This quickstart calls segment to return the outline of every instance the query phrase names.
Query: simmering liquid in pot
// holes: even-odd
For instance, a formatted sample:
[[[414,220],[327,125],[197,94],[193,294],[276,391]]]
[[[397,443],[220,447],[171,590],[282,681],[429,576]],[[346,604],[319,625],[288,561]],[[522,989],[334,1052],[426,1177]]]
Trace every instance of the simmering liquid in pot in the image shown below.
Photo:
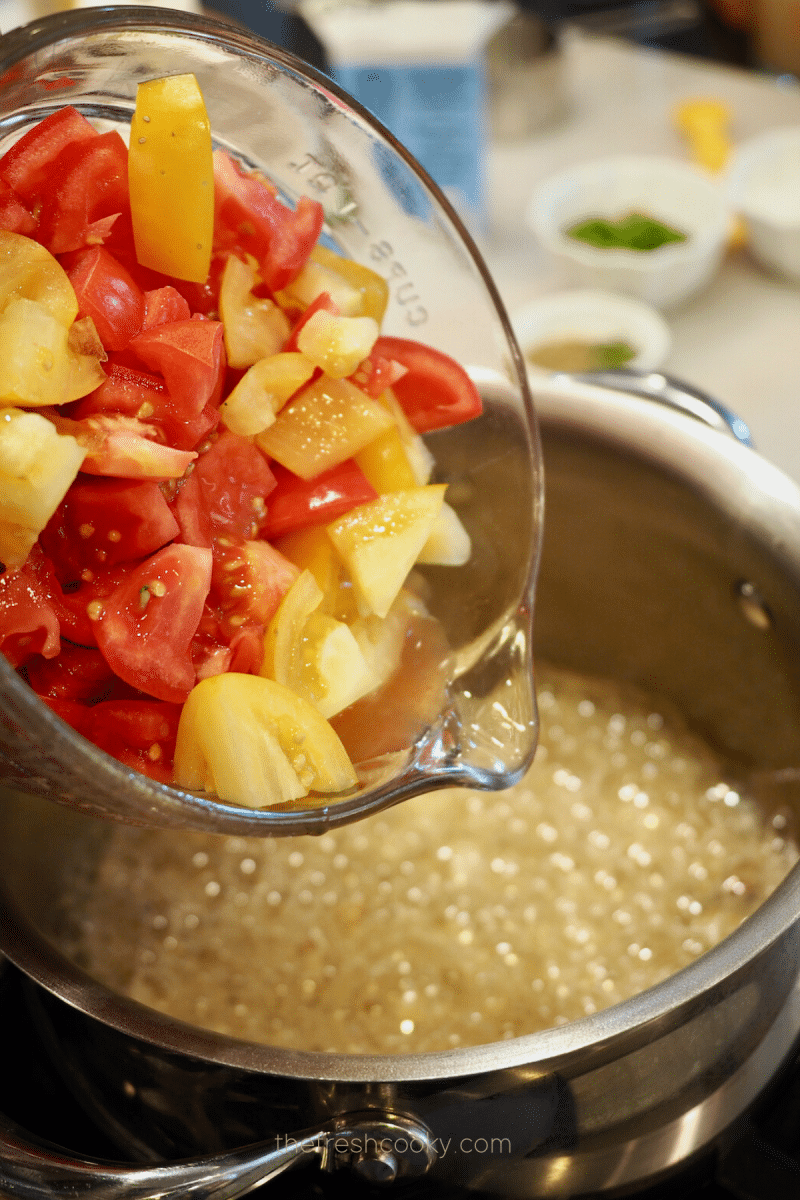
[[[508,1038],[569,1021],[622,1000],[669,976],[725,937],[767,897],[797,858],[796,837],[789,811],[765,811],[731,785],[718,758],[661,705],[619,687],[549,669],[540,671],[541,743],[525,781],[505,793],[438,792],[319,838],[263,840],[115,828],[98,870],[75,871],[68,890],[65,949],[92,974],[135,999],[191,1023],[245,1038],[289,1047],[344,1052],[390,1052],[436,1050]]]

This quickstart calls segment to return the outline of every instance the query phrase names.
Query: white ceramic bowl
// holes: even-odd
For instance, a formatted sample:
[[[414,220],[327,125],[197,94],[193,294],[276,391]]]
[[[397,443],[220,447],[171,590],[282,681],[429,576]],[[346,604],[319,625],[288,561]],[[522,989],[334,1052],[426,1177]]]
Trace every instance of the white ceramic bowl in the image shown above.
[[[666,322],[652,307],[631,297],[598,290],[569,290],[540,297],[523,306],[511,315],[512,324],[529,371],[537,374],[545,369],[529,362],[528,353],[548,343],[573,340],[599,344],[626,342],[635,352],[634,357],[624,365],[637,370],[652,371],[663,365],[671,347],[671,334]]]
[[[746,220],[750,247],[755,257],[767,268],[794,280],[800,280],[800,125],[775,129],[743,143],[734,154],[727,175],[727,187],[731,205]]]
[[[690,164],[660,156],[615,156],[582,164],[544,180],[534,192],[527,211],[527,220],[543,247],[563,265],[571,282],[636,296],[660,309],[676,306],[704,286],[713,276],[725,250],[732,219],[726,191],[710,174]],[[597,217],[619,219],[636,210],[688,235],[684,242],[667,244],[655,250],[603,249],[579,241],[564,232],[582,219]]]

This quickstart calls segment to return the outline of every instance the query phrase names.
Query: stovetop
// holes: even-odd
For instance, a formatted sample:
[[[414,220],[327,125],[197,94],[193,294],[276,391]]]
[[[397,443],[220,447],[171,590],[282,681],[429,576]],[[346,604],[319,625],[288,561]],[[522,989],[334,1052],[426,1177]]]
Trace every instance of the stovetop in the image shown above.
[[[769,1094],[748,1117],[724,1153],[714,1152],[658,1185],[625,1193],[628,1200],[800,1200],[800,1054],[772,1088]],[[126,1156],[81,1109],[66,1084],[48,1058],[26,1005],[22,975],[5,963],[0,971],[0,1110],[28,1131],[68,1148],[75,1155],[123,1162]],[[491,1200],[488,1196],[423,1181],[401,1190],[367,1188],[345,1172],[323,1176],[315,1166],[294,1170],[249,1193],[260,1200],[391,1200],[393,1193],[401,1200]]]

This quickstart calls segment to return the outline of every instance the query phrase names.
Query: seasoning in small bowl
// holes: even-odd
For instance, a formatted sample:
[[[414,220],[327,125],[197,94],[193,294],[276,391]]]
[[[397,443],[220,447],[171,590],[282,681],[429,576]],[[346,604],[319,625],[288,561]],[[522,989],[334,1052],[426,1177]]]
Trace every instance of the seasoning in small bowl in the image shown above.
[[[566,284],[603,289],[632,296],[663,310],[683,303],[711,280],[726,249],[731,226],[730,204],[722,186],[710,173],[690,163],[659,156],[633,155],[612,157],[575,165],[542,181],[532,195],[526,218],[539,243],[562,271]]]
[[[671,345],[671,335],[663,318],[651,307],[632,298],[598,290],[570,290],[540,297],[521,308],[511,318],[528,370],[578,373],[627,367],[639,370],[655,370],[664,362]]]

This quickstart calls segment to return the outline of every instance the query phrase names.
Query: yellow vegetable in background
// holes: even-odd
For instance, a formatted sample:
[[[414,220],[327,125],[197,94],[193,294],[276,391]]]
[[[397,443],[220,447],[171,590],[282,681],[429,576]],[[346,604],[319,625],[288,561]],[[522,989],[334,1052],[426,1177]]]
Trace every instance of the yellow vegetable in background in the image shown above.
[[[136,109],[132,122],[129,155],[129,185],[136,255],[142,265],[187,281],[203,282],[209,273],[214,223],[214,183],[210,124],[200,88],[194,75],[187,74],[146,81],[138,86]]]

